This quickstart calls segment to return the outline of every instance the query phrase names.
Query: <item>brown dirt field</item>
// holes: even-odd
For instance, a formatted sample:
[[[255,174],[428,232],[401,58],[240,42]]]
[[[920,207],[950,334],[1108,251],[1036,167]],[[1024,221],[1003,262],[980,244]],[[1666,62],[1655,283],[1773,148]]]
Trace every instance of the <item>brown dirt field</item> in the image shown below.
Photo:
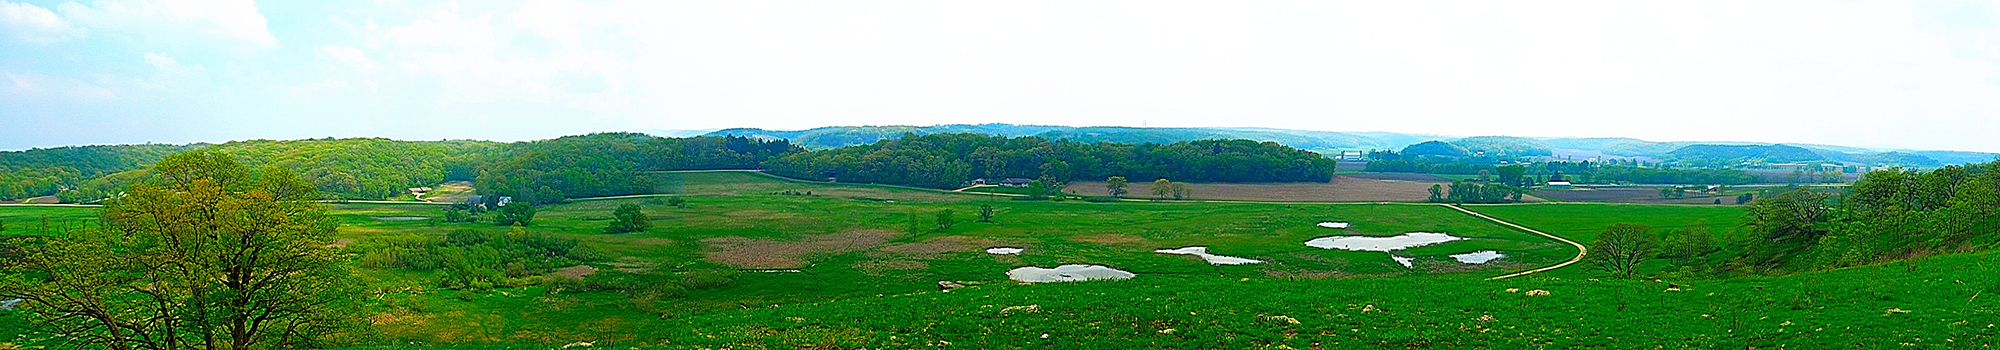
[[[742,268],[796,268],[805,266],[809,259],[815,256],[840,254],[865,250],[880,246],[897,234],[888,231],[874,230],[860,230],[840,233],[806,236],[796,240],[754,239],[739,237],[726,237],[703,239],[702,243],[707,247],[704,252],[708,261]]]
[[[1435,183],[1368,179],[1342,175],[1327,183],[1190,183],[1193,199],[1204,199],[1260,201],[1326,201],[1349,202],[1420,202],[1429,199],[1429,188]],[[1109,194],[1103,182],[1074,182],[1068,188],[1072,193],[1093,196],[1105,196]],[[1134,183],[1128,187],[1129,198],[1146,198],[1149,194],[1150,183]],[[1541,200],[1525,196],[1523,201],[1536,202]]]
[[[441,184],[434,186],[432,191],[426,195],[425,200],[430,202],[451,203],[462,202],[470,195],[474,193],[472,183],[460,181]]]
[[[1448,183],[1453,181],[1451,179],[1431,174],[1409,173],[1357,173],[1353,174],[1345,174],[1341,176],[1365,179],[1396,181],[1427,182],[1438,183]]]

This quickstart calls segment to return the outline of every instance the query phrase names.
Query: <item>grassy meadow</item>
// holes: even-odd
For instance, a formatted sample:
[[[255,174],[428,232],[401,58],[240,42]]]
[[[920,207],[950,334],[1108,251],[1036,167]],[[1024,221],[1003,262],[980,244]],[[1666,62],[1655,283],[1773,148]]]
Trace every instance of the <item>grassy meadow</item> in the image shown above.
[[[440,288],[435,270],[362,269],[370,290],[363,318],[371,325],[361,338],[372,344],[443,345],[464,348],[550,348],[576,342],[674,348],[1290,348],[1767,348],[1987,348],[1995,342],[1996,303],[1990,253],[1939,257],[1915,263],[1855,268],[1790,276],[1678,281],[1596,280],[1580,266],[1504,281],[1484,278],[1566,261],[1577,252],[1569,246],[1431,204],[1265,204],[1178,202],[1019,201],[1006,197],[924,191],[884,186],[793,182],[745,172],[662,173],[688,205],[670,206],[666,195],[580,201],[543,207],[527,230],[576,239],[602,257],[585,263],[599,274],[729,272],[727,282],[667,297],[604,291],[552,293],[559,287],[536,285],[457,290]],[[1586,243],[1607,225],[1623,221],[1673,229],[1705,219],[1718,236],[1734,230],[1741,208],[1586,204],[1468,205],[1468,209]],[[485,223],[444,223],[440,206],[415,204],[330,204],[341,225],[337,243],[358,257],[401,241],[468,229],[500,234],[510,229]],[[1415,260],[1413,269],[1395,263],[1387,253],[1310,248],[1303,241],[1330,235],[1390,236],[1418,231],[1446,233],[1468,239],[1399,251]],[[1135,273],[1132,280],[1033,284],[1010,283],[1005,271],[1016,267],[1097,264]],[[9,235],[33,234],[29,218],[90,219],[94,208],[0,207]],[[650,231],[617,235],[601,233],[619,204],[639,204],[655,223]],[[1215,254],[1265,260],[1262,264],[1214,267],[1195,257],[1152,252],[1188,246],[1206,246]],[[1447,255],[1491,249],[1507,257],[1482,265],[1459,263]],[[0,338],[27,327],[16,314],[0,313]],[[956,224],[937,230],[937,212],[951,209]],[[984,248],[1025,247],[1019,256],[987,254]],[[940,293],[938,281],[954,281],[971,286]],[[993,222],[976,222],[982,205],[994,208]],[[1351,222],[1347,230],[1315,227],[1321,221]],[[1547,290],[1549,296],[1526,296],[1529,290]]]

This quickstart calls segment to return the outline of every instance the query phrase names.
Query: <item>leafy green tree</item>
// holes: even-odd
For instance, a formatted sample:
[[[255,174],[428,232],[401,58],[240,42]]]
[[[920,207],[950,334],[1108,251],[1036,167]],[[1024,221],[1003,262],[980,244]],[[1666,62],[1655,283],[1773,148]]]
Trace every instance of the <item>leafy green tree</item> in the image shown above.
[[[1165,199],[1172,193],[1172,183],[1169,179],[1161,178],[1153,182],[1150,191],[1153,196],[1156,200]]]
[[[503,226],[531,226],[534,217],[536,213],[536,207],[531,203],[520,201],[515,201],[501,207],[495,214],[495,224]]]
[[[686,199],[678,196],[673,196],[675,197],[670,197],[667,201],[667,205],[675,207],[684,209],[688,207]]]
[[[1129,182],[1125,177],[1119,176],[1112,176],[1107,179],[1106,184],[1109,193],[1112,197],[1121,198],[1127,193],[1127,187]]]
[[[1699,257],[1715,250],[1717,245],[1706,220],[1699,220],[1686,229],[1666,231],[1664,237],[1660,240],[1663,256],[1683,260]]]
[[[1629,278],[1636,274],[1640,265],[1655,254],[1655,241],[1650,227],[1634,224],[1621,223],[1609,226],[1589,247],[1588,260],[1595,269],[1618,277]]]
[[[1498,176],[1499,182],[1510,185],[1519,186],[1526,185],[1525,176],[1527,172],[1527,167],[1522,165],[1510,165],[1508,166],[1502,166],[1494,168],[1494,173]]]
[[[979,220],[981,222],[986,222],[990,223],[995,213],[995,208],[990,205],[981,205],[978,212]]]
[[[1192,195],[1191,194],[1191,190],[1187,184],[1182,182],[1173,182],[1170,186],[1172,198],[1176,200],[1180,200]]]
[[[1045,183],[1040,180],[1031,180],[1026,186],[1027,190],[1029,191],[1028,198],[1035,199],[1044,199],[1049,198],[1050,195],[1048,187]]]
[[[24,299],[32,319],[66,339],[82,345],[114,349],[227,349],[323,347],[356,323],[357,298],[363,294],[354,273],[337,248],[328,247],[338,223],[326,215],[312,184],[285,170],[250,171],[225,152],[193,151],[166,157],[156,165],[153,179],[127,188],[127,195],[106,204],[101,228],[86,230],[33,247],[15,268],[0,273],[0,298]]]
[[[1828,233],[1828,226],[1832,209],[1827,202],[1828,195],[1802,188],[1755,200],[1746,206],[1745,226],[1756,240],[1751,242],[1749,258],[1751,263],[1767,267],[1808,248]]]
[[[605,230],[608,233],[618,233],[641,232],[649,229],[652,225],[650,218],[645,215],[640,205],[627,203],[619,205],[614,211],[613,218]]]
[[[1445,201],[1442,184],[1435,184],[1428,189],[1429,195],[1427,202],[1440,203]]]
[[[951,209],[945,209],[938,211],[935,215],[935,227],[937,231],[947,231],[955,225],[954,211]]]

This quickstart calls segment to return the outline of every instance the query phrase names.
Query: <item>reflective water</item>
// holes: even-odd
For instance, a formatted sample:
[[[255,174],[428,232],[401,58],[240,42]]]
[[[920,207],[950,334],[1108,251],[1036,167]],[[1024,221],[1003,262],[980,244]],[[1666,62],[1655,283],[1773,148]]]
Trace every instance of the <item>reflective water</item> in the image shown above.
[[[1349,227],[1350,224],[1346,222],[1321,222],[1317,224],[1317,226],[1325,228],[1345,229]]]
[[[1398,263],[1408,268],[1413,268],[1413,258],[1397,256],[1392,255],[1391,258]]]
[[[1055,268],[1023,267],[1013,269],[1007,272],[1010,279],[1023,282],[1035,283],[1046,282],[1061,282],[1110,279],[1132,279],[1136,274],[1099,265],[1084,265],[1072,264],[1070,265],[1062,265]]]
[[[1443,233],[1423,232],[1411,232],[1395,236],[1387,237],[1355,236],[1332,236],[1316,238],[1304,243],[1308,246],[1325,249],[1338,249],[1360,251],[1379,251],[1384,252],[1459,240],[1464,239]]]
[[[1451,257],[1462,263],[1475,264],[1482,264],[1506,256],[1498,251],[1490,250],[1483,250],[1475,252],[1451,255]]]
[[[1025,250],[1024,248],[1008,247],[995,247],[986,249],[985,251],[990,254],[1001,255],[1018,255]]]
[[[1157,253],[1187,255],[1194,255],[1200,257],[1207,262],[1214,265],[1238,265],[1263,263],[1259,260],[1236,257],[1217,255],[1207,253],[1207,247],[1198,246],[1175,249],[1163,249],[1154,251]]]

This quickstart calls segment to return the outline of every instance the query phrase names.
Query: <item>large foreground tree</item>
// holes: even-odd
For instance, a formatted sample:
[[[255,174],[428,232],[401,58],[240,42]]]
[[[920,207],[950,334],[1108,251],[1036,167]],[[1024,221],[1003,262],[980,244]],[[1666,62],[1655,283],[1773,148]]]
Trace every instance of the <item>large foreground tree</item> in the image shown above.
[[[129,187],[124,195],[108,202],[101,215],[101,226],[29,245],[21,261],[0,274],[0,298],[21,298],[39,326],[84,346],[117,349],[250,349],[318,346],[337,336],[357,318],[349,315],[359,294],[348,263],[329,243],[337,225],[313,199],[319,198],[313,186],[289,171],[272,169],[254,173],[223,152],[196,151],[172,155],[156,164],[152,180]]]

